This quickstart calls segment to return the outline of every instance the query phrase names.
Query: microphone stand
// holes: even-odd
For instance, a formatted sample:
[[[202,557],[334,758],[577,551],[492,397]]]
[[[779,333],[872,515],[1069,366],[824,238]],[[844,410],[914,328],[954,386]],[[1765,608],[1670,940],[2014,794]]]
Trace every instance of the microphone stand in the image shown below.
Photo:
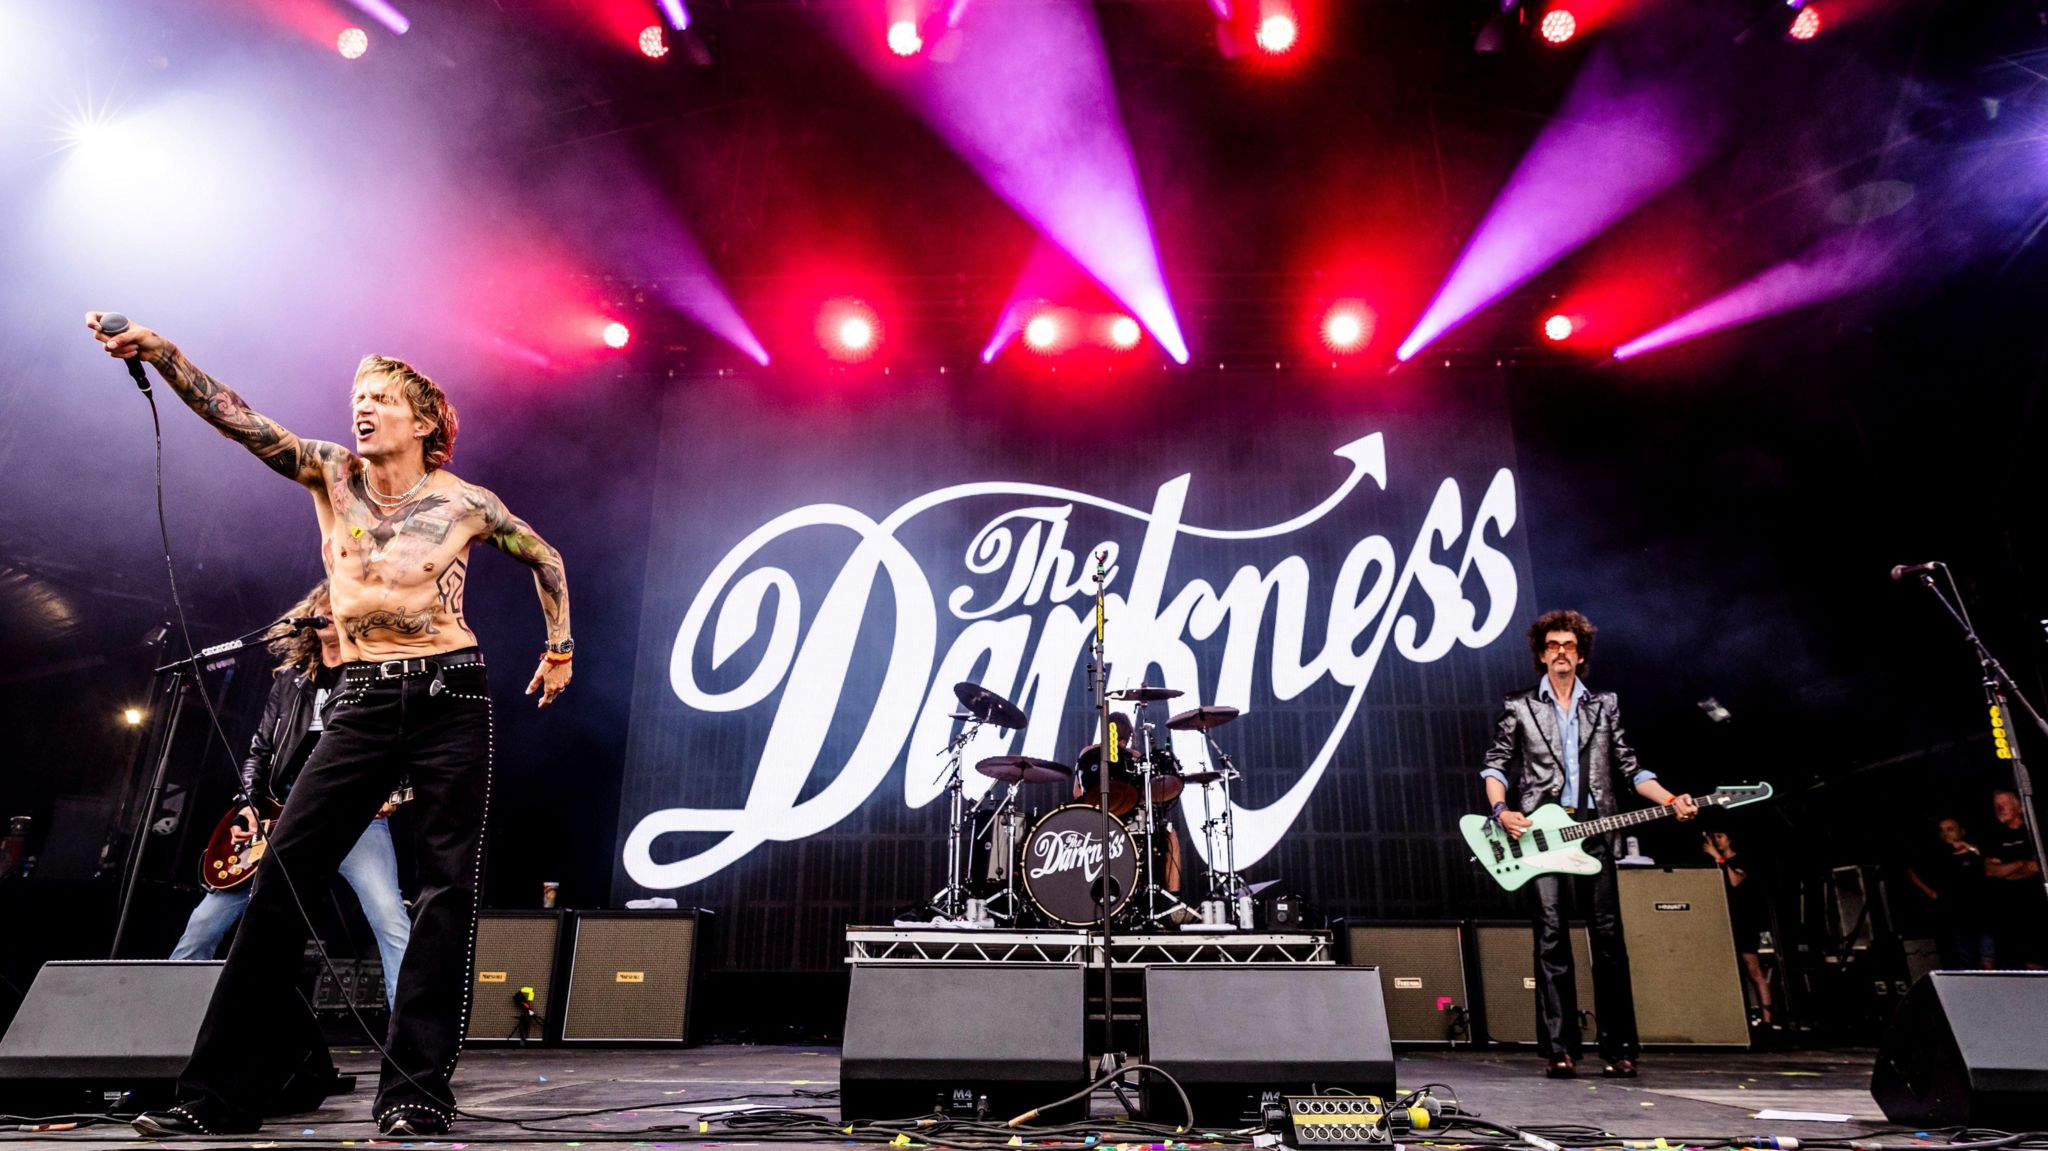
[[[159,725],[153,764],[147,788],[129,834],[109,959],[119,958],[132,910],[132,901],[139,882],[142,861],[146,850],[148,830],[164,793],[169,763],[187,698],[197,678],[200,662],[240,651],[281,622],[275,620],[230,641],[205,648],[186,657],[153,668],[153,677],[169,676],[158,695],[169,700],[164,721]],[[167,627],[161,643],[167,648],[171,637]]]
[[[1097,889],[1097,906],[1101,930],[1103,1027],[1101,1057],[1097,1073],[1098,1077],[1114,1072],[1122,1062],[1115,1045],[1114,1027],[1112,903],[1115,880],[1107,858],[1115,828],[1110,807],[1110,769],[1112,759],[1121,754],[1109,721],[1105,657],[1105,596],[1108,554],[1106,550],[1096,553],[1095,627],[1090,674],[1102,750],[1098,758],[1098,793],[1102,824],[1103,869]]]
[[[2038,870],[2037,880],[2048,892],[2048,844],[2044,844],[2038,823],[2030,773],[2026,767],[2010,719],[2012,702],[2016,701],[2044,736],[2048,736],[2048,723],[2026,698],[2019,687],[1985,645],[1973,626],[1951,573],[1944,563],[1940,569],[1948,577],[1951,595],[1943,592],[1930,573],[1922,571],[1917,580],[1931,592],[1963,630],[1965,641],[1973,647],[1980,663],[1986,700],[2003,735],[2006,757],[2011,761],[2015,792],[2019,799],[2024,824],[2031,838]]]

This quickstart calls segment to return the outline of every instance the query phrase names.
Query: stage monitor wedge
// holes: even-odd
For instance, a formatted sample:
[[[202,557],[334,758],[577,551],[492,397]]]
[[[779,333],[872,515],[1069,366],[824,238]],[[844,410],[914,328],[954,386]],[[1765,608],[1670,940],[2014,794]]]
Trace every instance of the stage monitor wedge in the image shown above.
[[[1259,1121],[1262,1106],[1283,1096],[1334,1093],[1332,1089],[1390,1099],[1394,1095],[1395,1069],[1379,970],[1370,966],[1248,965],[1149,966],[1144,971],[1147,1060],[1172,1076],[1187,1093],[1195,1126],[1238,1126]],[[1158,1076],[1145,1077],[1141,1107],[1148,1121],[1176,1125],[1189,1121],[1178,1092]]]
[[[2048,971],[1936,971],[1913,986],[1885,1035],[1872,1076],[1871,1094],[1891,1122],[1919,1126],[1962,1126],[2020,1131],[2038,1129],[2048,1112],[2048,1035],[2039,1022],[2048,1016]]]
[[[103,1092],[128,1092],[139,1105],[172,1099],[176,1078],[189,1058],[223,964],[218,961],[53,961],[42,966],[0,1043],[0,1098],[23,1101],[45,1114],[71,1110],[81,1097],[96,1097]]]
[[[706,910],[693,909],[676,911],[586,911],[573,913],[569,927],[567,988],[560,1007],[558,1031],[562,1043],[644,1044],[687,1044],[695,1040],[694,996],[712,914]]]
[[[1085,1087],[1090,1078],[1085,1045],[1085,969],[1077,965],[954,964],[854,965],[853,969],[840,1072],[842,1116],[845,1121],[906,1119],[940,1110],[970,1116],[986,1109],[988,1120],[1000,1123],[1034,1108],[1045,1108],[1038,1123],[1077,1121],[1087,1117],[1086,1097],[1055,1109],[1046,1106]]]

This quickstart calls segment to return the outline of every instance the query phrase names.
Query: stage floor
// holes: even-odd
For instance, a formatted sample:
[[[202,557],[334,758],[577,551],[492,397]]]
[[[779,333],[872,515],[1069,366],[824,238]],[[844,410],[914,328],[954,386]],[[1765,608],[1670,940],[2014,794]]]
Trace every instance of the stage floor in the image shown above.
[[[1545,1081],[1535,1055],[1497,1052],[1411,1052],[1401,1056],[1397,1075],[1403,1091],[1429,1083],[1448,1084],[1470,1110],[1518,1126],[1586,1123],[1626,1137],[1672,1141],[1775,1134],[1812,1138],[1870,1133],[1887,1125],[1868,1092],[1870,1051],[1782,1053],[1650,1053],[1636,1081]],[[532,1122],[548,1132],[531,1132],[508,1123],[466,1120],[440,1146],[488,1142],[494,1147],[560,1147],[616,1141],[659,1148],[681,1135],[695,1143],[693,1102],[743,1095],[760,1104],[805,1108],[837,1120],[838,1101],[792,1097],[837,1088],[838,1048],[721,1045],[679,1050],[543,1048],[465,1052],[456,1082],[466,1110]],[[337,1064],[362,1076],[362,1088],[319,1112],[273,1124],[257,1135],[205,1141],[211,1146],[327,1145],[376,1139],[369,1113],[376,1066],[373,1053],[337,1048]],[[61,1135],[4,1137],[9,1144],[75,1148],[148,1146],[143,1140],[112,1140],[106,1127]],[[1852,1122],[1761,1121],[1751,1117],[1762,1108],[1849,1114]],[[576,1110],[630,1107],[617,1113],[541,1122],[538,1117]],[[1113,1098],[1099,1093],[1093,1110],[1099,1119],[1121,1114]],[[753,1146],[745,1134],[713,1135],[723,1146]],[[846,1142],[819,1143],[815,1147],[845,1147]],[[1109,1125],[1104,1143],[1117,1141]]]

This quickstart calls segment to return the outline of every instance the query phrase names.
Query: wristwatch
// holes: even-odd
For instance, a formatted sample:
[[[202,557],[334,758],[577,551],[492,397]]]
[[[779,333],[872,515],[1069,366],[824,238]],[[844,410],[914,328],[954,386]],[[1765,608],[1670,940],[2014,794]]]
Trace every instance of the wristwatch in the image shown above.
[[[544,646],[546,651],[551,654],[562,655],[572,655],[575,649],[575,641],[571,638],[566,638],[560,641],[549,641]]]

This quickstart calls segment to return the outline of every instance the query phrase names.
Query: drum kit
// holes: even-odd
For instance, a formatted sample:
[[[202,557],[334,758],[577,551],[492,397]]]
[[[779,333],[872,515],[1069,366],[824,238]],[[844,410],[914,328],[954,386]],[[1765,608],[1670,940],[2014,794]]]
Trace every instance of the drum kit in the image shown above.
[[[1131,707],[1108,715],[1107,825],[1103,817],[1103,741],[1084,747],[1072,764],[1022,755],[984,757],[972,770],[1001,784],[970,804],[965,800],[964,753],[984,725],[1006,732],[1022,729],[1029,719],[1018,706],[976,683],[956,684],[962,726],[947,748],[941,778],[949,798],[947,884],[930,902],[931,911],[949,920],[982,926],[1148,926],[1160,923],[1197,924],[1216,931],[1251,927],[1249,892],[1235,871],[1230,785],[1241,776],[1211,733],[1239,716],[1238,708],[1200,706],[1165,718],[1165,730],[1200,732],[1208,749],[1208,768],[1186,772],[1148,715],[1184,693],[1171,688],[1143,686],[1107,692],[1107,699]],[[1208,868],[1203,896],[1194,907],[1182,899],[1180,845],[1173,821],[1175,806],[1189,787],[1201,788],[1203,834]],[[1034,800],[1057,784],[1067,789],[1066,802],[1025,811],[1026,788]]]

